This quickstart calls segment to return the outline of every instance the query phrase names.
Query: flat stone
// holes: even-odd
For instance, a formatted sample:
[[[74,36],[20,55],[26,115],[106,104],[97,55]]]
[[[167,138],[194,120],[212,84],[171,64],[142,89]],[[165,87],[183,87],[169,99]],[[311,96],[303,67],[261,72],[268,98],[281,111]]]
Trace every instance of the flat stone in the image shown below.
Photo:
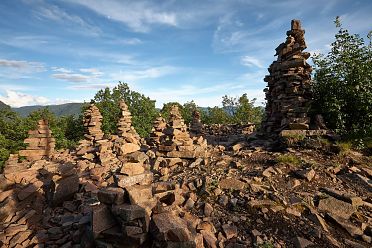
[[[314,245],[314,243],[304,238],[298,236],[293,239],[293,242],[296,248],[306,248],[306,247]]]
[[[7,190],[9,191],[4,191],[0,192],[0,203],[10,196],[11,196],[14,191],[12,190]]]
[[[136,144],[132,143],[126,143],[122,145],[121,146],[120,148],[124,155],[125,154],[126,154],[134,152],[140,150],[140,146]]]
[[[158,214],[153,215],[152,219],[151,228],[150,230],[156,239],[162,241],[173,241],[177,242],[188,241],[192,241],[192,235],[187,226],[186,222],[177,216],[170,212]]]
[[[204,208],[204,214],[206,217],[210,217],[211,216],[214,209],[213,208],[211,204],[207,203],[205,203]]]
[[[101,205],[95,206],[93,208],[93,221],[92,226],[94,237],[98,237],[99,234],[104,231],[109,229],[115,225],[116,225],[116,222],[113,216],[107,206],[105,205],[99,204]]]
[[[321,199],[319,202],[318,209],[325,212],[330,213],[330,214],[342,217],[344,219],[349,219],[352,214],[356,212],[356,209],[350,204],[332,197],[329,197],[325,199]]]
[[[223,189],[227,189],[240,190],[245,189],[243,188],[247,185],[245,183],[239,180],[232,178],[225,178],[227,179],[222,179],[219,183],[219,187]]]
[[[116,175],[117,181],[119,187],[124,188],[137,184],[142,185],[148,185],[152,183],[153,178],[153,174],[150,172],[144,172],[144,173],[137,175],[132,176]]]
[[[267,168],[263,171],[262,175],[268,178],[269,178],[273,175],[277,174],[277,173],[272,166],[271,166]]]
[[[222,226],[223,231],[225,235],[228,240],[232,238],[237,237],[238,233],[237,227],[233,225],[226,224]]]
[[[29,185],[25,188],[20,191],[17,196],[20,201],[21,199],[21,201],[25,199],[37,191],[37,190],[44,184],[40,181],[33,182],[35,183]]]
[[[205,230],[201,230],[200,232],[203,236],[203,240],[205,245],[205,247],[210,248],[217,248],[217,241],[218,241],[214,234]]]
[[[330,214],[328,212],[328,216],[340,226],[344,229],[353,237],[361,237],[363,234],[363,230],[362,232],[361,228],[355,226],[348,221],[336,215]]]
[[[97,195],[100,202],[107,204],[120,204],[124,203],[124,197],[125,191],[121,188],[112,187],[108,187],[99,190]]]
[[[296,175],[303,179],[307,179],[310,182],[314,177],[316,173],[315,172],[313,169],[305,169],[303,170],[299,170],[295,172]]]
[[[141,174],[145,172],[145,170],[142,164],[140,163],[125,163],[121,169],[120,173],[125,174],[129,176],[137,175]]]
[[[363,205],[363,199],[360,197],[344,192],[329,188],[321,188],[320,190],[326,193],[331,196],[343,201],[350,203],[353,207],[358,207]]]
[[[79,187],[79,178],[77,174],[71,176],[50,181],[49,184],[46,185],[46,189],[47,193],[46,193],[49,204],[56,206],[62,203],[63,201],[70,200],[77,191],[78,193]]]
[[[146,216],[146,212],[144,208],[137,205],[123,204],[119,205],[116,205],[112,207],[112,210],[113,214],[118,216],[119,217],[126,223],[130,221],[132,221],[136,219],[145,218]]]

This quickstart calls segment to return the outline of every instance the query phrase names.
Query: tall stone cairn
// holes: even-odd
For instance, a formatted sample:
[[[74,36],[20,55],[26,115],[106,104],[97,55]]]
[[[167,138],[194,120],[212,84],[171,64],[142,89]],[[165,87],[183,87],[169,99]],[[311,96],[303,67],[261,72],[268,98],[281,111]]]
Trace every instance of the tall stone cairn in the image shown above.
[[[198,110],[194,110],[192,114],[192,120],[190,124],[190,134],[192,137],[201,136],[204,134],[204,127],[201,121],[200,113]]]
[[[153,123],[153,127],[148,140],[148,144],[152,147],[157,146],[160,144],[160,138],[163,134],[163,130],[165,129],[167,124],[165,119],[163,118],[161,114],[159,114],[159,115],[155,120]]]
[[[130,153],[136,151],[140,150],[140,137],[132,125],[132,116],[128,109],[128,107],[124,101],[120,101],[119,105],[121,110],[121,116],[117,124],[118,128],[118,137],[114,139],[114,150],[118,155],[122,155]]]
[[[131,143],[135,143],[139,144],[140,137],[132,125],[132,116],[128,109],[128,107],[125,102],[122,99],[119,103],[119,104],[121,111],[121,116],[119,120],[117,125],[118,127],[118,136],[121,137],[128,138]]]
[[[55,140],[52,136],[52,132],[49,128],[48,120],[43,119],[38,121],[37,125],[37,129],[28,131],[29,137],[24,140],[24,144],[29,144],[25,150],[20,150],[19,153],[20,156],[24,156],[30,161],[39,160],[45,157],[49,157],[53,154],[55,146]]]
[[[103,118],[98,108],[92,102],[88,109],[84,113],[83,121],[83,125],[85,129],[85,133],[84,135],[85,139],[80,141],[77,150],[77,155],[89,160],[93,161],[97,157],[98,145],[97,141],[102,140],[104,135],[103,131],[101,130],[102,122]]]
[[[160,143],[158,150],[161,156],[169,157],[174,158],[193,158],[197,157],[204,156],[205,151],[205,147],[197,146],[194,145],[194,142],[187,130],[187,126],[184,121],[180,113],[177,105],[173,105],[170,112],[170,119],[166,127],[163,131],[163,136],[161,136]]]
[[[84,113],[84,117],[83,124],[87,131],[84,135],[86,139],[94,142],[95,141],[100,140],[103,138],[104,134],[101,129],[102,124],[102,120],[103,118],[98,108],[92,103],[91,103],[89,107]]]
[[[285,42],[279,45],[276,49],[277,60],[272,63],[268,70],[270,74],[265,77],[264,81],[268,83],[267,87],[264,91],[266,94],[267,105],[266,103],[266,118],[263,123],[263,131],[268,133],[275,132],[279,132],[282,130],[305,130],[309,129],[310,121],[308,114],[312,98],[311,81],[311,74],[312,68],[306,61],[310,55],[310,53],[302,51],[307,48],[304,37],[305,30],[301,29],[301,24],[299,20],[292,20],[291,25],[291,30],[287,31],[287,38]]]

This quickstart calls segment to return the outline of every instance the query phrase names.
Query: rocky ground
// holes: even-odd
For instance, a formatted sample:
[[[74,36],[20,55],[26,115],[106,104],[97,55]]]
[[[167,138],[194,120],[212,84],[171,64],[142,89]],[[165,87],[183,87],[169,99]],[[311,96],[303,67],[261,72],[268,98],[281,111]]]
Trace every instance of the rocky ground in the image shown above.
[[[372,236],[372,167],[372,157],[351,150],[341,151],[336,146],[318,147],[301,147],[283,148],[267,140],[259,140],[251,135],[229,145],[208,145],[208,156],[204,158],[188,159],[159,157],[153,150],[128,154],[131,163],[141,163],[146,170],[154,174],[150,177],[125,177],[126,180],[138,180],[137,186],[130,186],[120,179],[118,170],[127,175],[138,175],[132,170],[143,170],[137,166],[124,169],[113,169],[77,156],[73,151],[61,151],[48,160],[28,161],[19,162],[17,155],[10,158],[1,177],[0,208],[0,247],[370,247]]]

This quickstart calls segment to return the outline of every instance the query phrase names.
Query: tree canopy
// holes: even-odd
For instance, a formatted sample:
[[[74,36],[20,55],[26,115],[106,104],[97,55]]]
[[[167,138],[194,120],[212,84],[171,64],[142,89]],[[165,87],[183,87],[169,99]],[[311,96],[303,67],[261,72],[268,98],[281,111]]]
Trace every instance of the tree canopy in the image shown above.
[[[329,128],[336,130],[341,134],[346,134],[357,137],[361,137],[372,134],[372,58],[371,31],[368,35],[369,43],[365,43],[364,39],[357,34],[350,34],[347,29],[343,28],[339,18],[336,18],[335,23],[339,30],[335,36],[335,40],[331,45],[331,51],[326,55],[321,54],[314,57],[313,60],[315,66],[314,81],[314,102],[313,107],[315,112],[322,114]]]

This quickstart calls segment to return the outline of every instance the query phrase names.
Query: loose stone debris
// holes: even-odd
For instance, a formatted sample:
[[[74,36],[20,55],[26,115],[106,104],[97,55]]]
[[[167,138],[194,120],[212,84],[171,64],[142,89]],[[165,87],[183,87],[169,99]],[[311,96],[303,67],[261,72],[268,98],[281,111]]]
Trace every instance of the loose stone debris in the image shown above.
[[[372,189],[371,157],[353,154],[341,155],[328,149],[330,141],[326,142],[319,151],[310,147],[287,147],[277,152],[278,141],[269,139],[249,130],[233,131],[232,126],[221,126],[217,129],[201,125],[197,112],[188,130],[176,106],[172,107],[168,122],[160,116],[156,119],[151,136],[145,145],[133,127],[128,106],[122,101],[120,107],[122,112],[118,125],[118,135],[104,135],[101,129],[102,117],[97,107],[92,103],[84,114],[85,138],[75,151],[54,150],[54,140],[45,120],[39,121],[38,130],[30,132],[30,137],[24,142],[30,144],[30,149],[43,152],[11,154],[0,177],[0,247],[201,247],[371,247],[372,237]],[[307,86],[307,65],[297,67],[297,60],[305,61],[303,34],[298,21],[293,21],[287,44],[278,49],[279,56],[288,64],[295,63],[294,77]],[[310,125],[306,111],[300,113],[305,117],[292,116],[288,110],[282,115],[273,115],[272,123],[265,123],[266,131],[298,127],[309,129],[300,135],[311,134]],[[278,91],[291,95],[294,85],[274,90],[271,108],[276,108]],[[234,135],[234,141],[219,139],[224,135]],[[271,77],[282,79],[280,75],[272,68]],[[306,118],[303,123],[293,118]],[[214,142],[207,143],[211,138],[214,134]],[[296,163],[287,158],[297,158]],[[306,69],[299,74],[300,68]]]

